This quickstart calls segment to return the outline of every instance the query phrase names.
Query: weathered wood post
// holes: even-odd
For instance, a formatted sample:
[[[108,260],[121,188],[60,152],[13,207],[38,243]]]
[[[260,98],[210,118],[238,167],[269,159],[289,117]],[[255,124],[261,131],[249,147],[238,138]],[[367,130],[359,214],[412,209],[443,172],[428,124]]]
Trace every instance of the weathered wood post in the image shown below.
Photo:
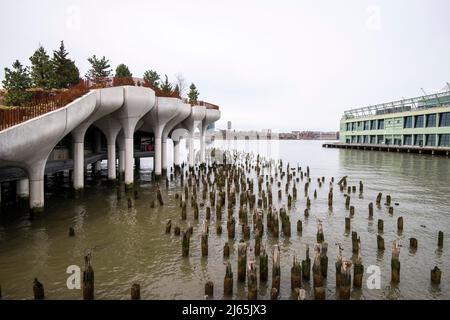
[[[171,230],[171,225],[172,227],[171,220],[172,219],[169,219],[166,224],[165,232],[166,234],[170,234]]]
[[[157,192],[157,199],[159,203],[160,206],[163,206],[164,204],[161,193],[160,189],[158,187]]]
[[[440,269],[436,266],[431,270],[431,283],[435,285],[439,285],[441,281],[441,275],[442,273]]]
[[[280,271],[281,273],[280,264],[280,250],[278,245],[274,245],[273,249],[272,264],[272,288],[275,288],[277,291],[277,296],[280,291]]]
[[[410,240],[410,250],[414,251],[417,250],[418,244],[418,242],[416,238],[412,238],[408,239]]]
[[[386,195],[386,205],[389,206],[390,206],[391,202],[391,196],[390,195]]]
[[[349,260],[343,260],[342,262],[341,273],[341,277],[339,289],[339,298],[343,300],[349,300],[350,298],[351,280],[351,270],[352,262]]]
[[[130,292],[131,294],[131,300],[140,300],[140,285],[137,283],[133,283],[135,284],[132,284]]]
[[[355,259],[354,266],[354,270],[353,287],[357,288],[361,288],[362,286],[362,282],[364,271],[364,267],[362,263],[361,248],[361,244],[359,239],[358,237],[357,248],[357,258]]]
[[[70,227],[69,230],[69,235],[70,237],[74,237],[75,235],[75,229],[72,227]]]
[[[205,283],[205,296],[208,298],[212,298],[214,294],[214,285],[212,281],[209,281]]]
[[[311,261],[309,255],[309,247],[310,246],[306,245],[306,256],[305,260],[302,260],[302,278],[308,281],[310,278],[311,265]]]
[[[349,209],[350,205],[350,199],[351,201],[350,195],[347,195],[345,201],[345,205],[346,209]]]
[[[355,212],[355,207],[354,206],[350,206],[350,210],[349,214],[351,218],[354,216]]]
[[[174,230],[174,234],[175,236],[179,236],[181,234],[181,230],[179,226],[175,226]]]
[[[349,217],[345,217],[345,231],[349,232],[348,231],[351,229],[351,218]]]
[[[240,242],[238,246],[238,281],[241,282],[245,282],[246,277],[247,257],[247,244],[244,242]]]
[[[384,221],[382,219],[378,219],[378,232],[383,232],[384,226]]]
[[[384,239],[381,235],[377,235],[377,248],[379,251],[383,251],[385,250],[385,246]]]
[[[368,206],[369,214],[369,219],[372,219],[373,217],[373,204],[371,201]]]
[[[224,245],[223,250],[223,256],[224,258],[228,258],[230,254],[230,248],[228,243],[227,241]]]
[[[227,221],[227,227],[228,239],[231,240],[235,238],[235,219],[233,216],[231,219]]]
[[[86,300],[93,300],[94,298],[94,270],[93,270],[91,261],[92,259],[91,253],[89,253],[84,257],[85,263],[85,269],[83,272],[83,299]]]
[[[440,248],[444,247],[443,246],[444,235],[442,231],[439,231],[438,236],[438,247]]]
[[[376,204],[379,205],[381,204],[382,193],[380,193],[382,192],[378,193],[376,200]]]
[[[317,221],[317,233],[316,235],[317,243],[322,243],[324,240],[324,236],[322,222],[319,218]]]
[[[333,190],[331,189],[328,194],[328,207],[331,208],[333,207]]]
[[[256,300],[257,298],[257,272],[256,267],[254,261],[250,261],[248,267],[247,281],[248,289],[248,300]]]
[[[265,245],[263,245],[262,248],[261,253],[259,257],[260,277],[260,282],[266,282],[268,279],[268,256]]]
[[[400,263],[399,259],[400,249],[400,245],[398,239],[393,242],[392,248],[391,269],[391,282],[394,283],[399,283],[400,281]]]
[[[226,269],[226,271],[224,279],[224,294],[229,296],[232,295],[233,291],[233,274],[231,264],[230,262],[227,262]]]
[[[37,280],[39,279],[35,278],[33,282],[33,289],[34,299],[37,300],[41,300],[45,299],[44,287],[42,283]]]
[[[320,253],[320,263],[322,276],[323,278],[327,278],[328,264],[328,259],[327,255],[328,247],[328,243],[325,242],[321,244]]]
[[[357,232],[353,231],[352,232],[352,253],[358,253],[359,248],[359,244],[360,240],[357,234]]]
[[[182,209],[181,216],[182,220],[186,220],[187,218],[187,210],[186,201],[183,200],[182,203]]]
[[[201,247],[202,257],[207,257],[208,255],[208,227],[206,221],[207,220],[203,220],[202,228],[201,243]]]
[[[342,246],[340,243],[336,243],[337,251],[335,267],[336,271],[336,288],[338,288],[340,287],[341,279],[341,273],[343,260],[342,257],[342,250],[343,252]]]
[[[321,265],[320,266],[321,259],[320,254],[321,254],[320,250],[321,250],[320,244],[316,244],[314,248],[315,252],[315,256],[312,268],[313,274],[313,286],[314,288],[319,287],[323,287],[323,279]]]
[[[399,231],[403,231],[403,217],[399,217],[397,220],[397,230]]]
[[[188,228],[187,230],[183,230],[182,237],[182,257],[188,257],[189,255],[190,237],[190,232]]]
[[[131,198],[128,198],[127,202],[128,208],[129,209],[133,207],[132,200]]]
[[[298,261],[297,261],[295,256],[294,255],[293,261],[293,265],[291,269],[291,289],[294,290],[297,288],[302,288],[302,275],[301,263]]]

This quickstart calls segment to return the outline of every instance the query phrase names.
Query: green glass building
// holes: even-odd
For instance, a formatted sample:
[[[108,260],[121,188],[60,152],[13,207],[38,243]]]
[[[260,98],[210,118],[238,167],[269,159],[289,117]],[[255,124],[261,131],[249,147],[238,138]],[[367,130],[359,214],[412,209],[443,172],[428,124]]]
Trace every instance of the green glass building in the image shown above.
[[[443,148],[450,148],[450,91],[444,91],[436,94],[428,95],[361,108],[345,111],[340,124],[340,143],[347,144],[363,145],[408,146]]]

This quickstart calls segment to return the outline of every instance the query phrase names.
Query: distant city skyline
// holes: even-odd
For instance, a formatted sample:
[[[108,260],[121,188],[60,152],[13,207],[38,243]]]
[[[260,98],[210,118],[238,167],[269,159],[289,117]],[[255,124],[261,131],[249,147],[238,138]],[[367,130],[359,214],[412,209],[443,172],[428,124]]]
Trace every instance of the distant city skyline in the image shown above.
[[[3,45],[0,54],[0,81],[4,78],[3,68],[8,67],[18,58],[25,66],[30,64],[29,58],[41,43],[50,54],[64,40],[71,59],[75,60],[83,77],[88,68],[87,58],[95,54],[110,59],[112,69],[124,62],[136,77],[142,77],[144,70],[153,69],[175,81],[176,74],[182,73],[188,82],[195,82],[200,92],[200,99],[220,105],[222,117],[216,125],[216,129],[227,129],[227,120],[232,122],[233,128],[245,130],[270,128],[282,132],[297,130],[338,131],[340,118],[345,110],[421,95],[424,91],[429,94],[443,88],[450,79],[450,44],[448,40],[450,2],[445,0],[408,0],[390,1],[386,0],[310,1],[263,1],[257,0],[216,2],[204,0],[194,1],[169,0],[135,1],[125,4],[121,1],[57,1],[41,0],[38,5],[32,0],[5,1],[0,4],[0,27]]]

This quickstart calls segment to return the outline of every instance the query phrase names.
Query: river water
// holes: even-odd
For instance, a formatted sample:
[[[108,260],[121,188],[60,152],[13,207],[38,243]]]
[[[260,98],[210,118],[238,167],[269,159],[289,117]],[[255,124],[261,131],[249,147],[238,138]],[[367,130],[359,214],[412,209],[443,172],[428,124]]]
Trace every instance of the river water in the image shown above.
[[[64,183],[52,186],[53,180],[49,178],[46,194],[46,213],[30,222],[26,209],[8,209],[2,212],[0,222],[0,283],[4,299],[32,299],[32,280],[36,277],[44,284],[47,299],[81,299],[81,290],[69,290],[66,286],[68,265],[77,265],[83,268],[83,257],[88,251],[92,252],[95,275],[95,299],[129,299],[131,283],[140,283],[142,299],[203,299],[205,281],[214,281],[214,299],[222,299],[225,268],[222,248],[227,239],[225,210],[222,222],[223,234],[217,237],[215,215],[211,219],[208,258],[202,258],[200,247],[200,224],[205,214],[205,207],[200,207],[200,220],[195,222],[189,258],[181,258],[181,237],[164,233],[167,218],[184,228],[188,223],[180,220],[181,209],[174,195],[182,190],[178,182],[171,182],[168,189],[162,184],[164,207],[150,208],[150,201],[155,198],[155,184],[151,179],[152,159],[141,159],[141,170],[136,173],[136,187],[139,196],[132,209],[128,209],[125,196],[118,202],[115,188],[107,184],[104,170],[102,179],[87,178],[85,192],[75,197],[66,176]],[[360,179],[364,184],[364,192],[352,194],[352,204],[356,207],[351,229],[360,235],[363,263],[366,270],[369,265],[379,266],[381,273],[381,289],[369,289],[366,285],[367,273],[364,277],[363,288],[352,290],[352,299],[450,299],[450,159],[436,156],[322,148],[322,141],[235,141],[215,143],[217,147],[241,150],[283,159],[285,165],[310,167],[312,182],[310,188],[311,204],[310,217],[306,220],[303,214],[306,203],[302,184],[298,186],[298,198],[291,210],[292,236],[286,239],[281,233],[278,241],[265,234],[263,238],[269,246],[279,243],[281,251],[281,299],[291,299],[290,270],[294,256],[305,259],[305,244],[309,244],[312,257],[316,235],[317,217],[323,221],[325,240],[329,243],[328,258],[327,299],[336,299],[334,262],[336,257],[335,242],[343,243],[345,257],[351,257],[351,234],[345,232],[344,219],[349,213],[345,208],[344,193],[335,186],[333,211],[327,209],[328,180],[348,175],[348,184],[358,186]],[[397,286],[390,283],[391,243],[395,239],[401,240],[401,281]],[[237,283],[237,244],[241,236],[241,227],[236,225],[236,241],[232,242],[230,258],[234,274],[234,299],[246,299],[246,285]],[[368,219],[368,202],[374,202],[378,192],[391,195],[395,206],[393,215],[389,214],[386,206],[375,207],[373,220]],[[382,253],[377,253],[377,219],[383,219],[386,250]],[[430,270],[437,265],[443,272],[440,286],[430,285]],[[258,284],[258,297],[267,300],[270,296],[271,261],[268,284]],[[409,251],[409,237],[418,238],[418,248],[416,252]],[[444,245],[441,250],[437,245],[438,230],[444,231]],[[399,215],[404,218],[404,231],[398,234],[396,225]],[[301,236],[296,233],[296,223],[299,218],[303,221],[303,232]],[[280,203],[274,191],[274,205],[280,207],[286,203],[285,196]],[[308,300],[312,298],[311,285],[304,282]],[[326,177],[326,182],[321,188],[317,184],[317,177]],[[76,237],[68,237],[68,228],[75,227]],[[318,196],[315,200],[311,194],[317,189]],[[188,207],[188,221],[193,219]]]

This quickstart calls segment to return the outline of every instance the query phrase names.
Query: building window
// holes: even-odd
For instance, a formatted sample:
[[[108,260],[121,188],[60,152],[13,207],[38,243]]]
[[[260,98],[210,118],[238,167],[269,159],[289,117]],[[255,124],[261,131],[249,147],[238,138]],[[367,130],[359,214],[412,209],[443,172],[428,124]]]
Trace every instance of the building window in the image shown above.
[[[424,124],[424,115],[420,115],[415,117],[415,123],[414,127],[417,128],[423,128]]]
[[[370,130],[376,130],[376,120],[371,120],[370,123]]]
[[[364,124],[364,130],[370,130],[370,121],[365,121]]]
[[[355,122],[353,122],[352,125],[352,131],[356,131],[357,127],[357,123]]]
[[[346,123],[346,131],[350,131],[351,127],[351,123]]]
[[[390,138],[386,138],[385,141],[386,146],[387,145],[391,145],[392,143],[392,139]]]
[[[436,135],[434,134],[427,134],[426,137],[426,146],[436,146]]]
[[[369,136],[365,135],[363,139],[363,143],[366,144],[370,143],[369,142]]]
[[[404,128],[412,128],[412,116],[407,116],[409,117],[404,117]]]
[[[428,114],[426,117],[426,127],[436,127],[436,114]]]
[[[370,144],[376,144],[376,136],[372,135],[374,136],[370,136]]]
[[[352,143],[356,143],[357,142],[356,137],[357,136],[352,136]]]
[[[417,134],[415,135],[414,136],[414,145],[419,146],[423,146],[423,135],[421,134]]]
[[[399,136],[394,136],[393,143],[395,145],[401,145],[402,141],[401,142],[401,137]]]
[[[444,147],[450,147],[450,134],[440,134],[439,137],[439,146]]]
[[[377,144],[383,144],[384,140],[384,136],[382,135],[378,135],[377,138]]]
[[[439,127],[450,126],[450,112],[445,112],[447,113],[442,113],[440,114],[439,123]]]
[[[362,136],[357,136],[357,142],[359,145],[362,141],[360,140],[362,140]]]
[[[412,135],[404,135],[403,144],[406,145],[412,145]]]
[[[378,130],[384,130],[384,119],[380,119],[379,121],[378,119]]]

